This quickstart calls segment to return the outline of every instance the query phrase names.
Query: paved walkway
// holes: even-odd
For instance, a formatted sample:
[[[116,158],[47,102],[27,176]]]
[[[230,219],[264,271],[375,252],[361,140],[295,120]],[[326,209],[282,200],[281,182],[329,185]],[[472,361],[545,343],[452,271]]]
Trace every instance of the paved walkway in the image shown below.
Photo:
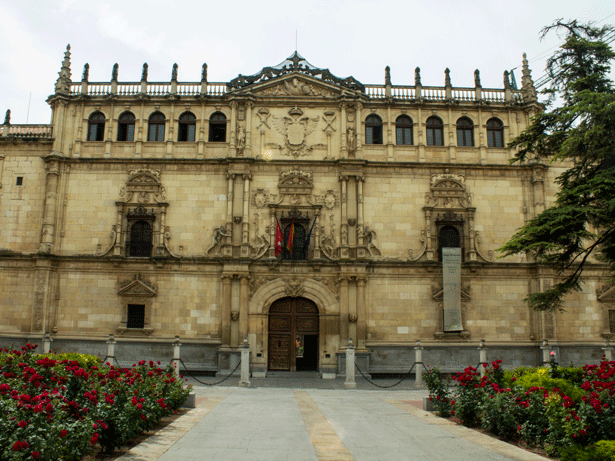
[[[428,395],[425,389],[377,390],[345,390],[342,380],[319,380],[311,378],[274,377],[253,381],[251,388],[237,388],[237,378],[229,380],[233,386],[195,386],[198,406],[118,459],[125,461],[194,461],[198,460],[247,461],[409,461],[437,460],[500,461],[520,460],[530,461],[546,459],[420,410],[422,397]],[[356,380],[360,388],[370,384]],[[396,382],[392,379],[381,384]]]

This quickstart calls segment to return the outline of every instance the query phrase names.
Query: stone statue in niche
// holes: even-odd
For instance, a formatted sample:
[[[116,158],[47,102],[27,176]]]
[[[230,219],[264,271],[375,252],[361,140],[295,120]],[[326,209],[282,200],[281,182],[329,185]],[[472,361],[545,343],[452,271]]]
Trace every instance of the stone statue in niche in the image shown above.
[[[246,137],[246,133],[244,128],[241,124],[238,129],[237,138],[237,151],[239,154],[243,153],[244,149],[245,149]]]
[[[347,147],[349,152],[354,152],[356,149],[356,134],[354,129],[352,126],[347,129]]]

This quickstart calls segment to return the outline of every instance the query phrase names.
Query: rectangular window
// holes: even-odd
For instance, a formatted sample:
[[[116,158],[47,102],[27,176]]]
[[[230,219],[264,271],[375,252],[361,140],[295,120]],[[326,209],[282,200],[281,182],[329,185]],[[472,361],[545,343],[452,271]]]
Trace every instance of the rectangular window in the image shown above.
[[[16,176],[16,185],[19,186],[23,185],[23,177],[18,176],[17,178]]]
[[[502,132],[500,131],[492,130],[488,130],[488,147],[503,147],[503,145]]]
[[[145,324],[145,305],[128,304],[127,309],[127,328],[132,329],[143,329]]]
[[[611,333],[615,333],[615,310],[609,310],[609,330]]]

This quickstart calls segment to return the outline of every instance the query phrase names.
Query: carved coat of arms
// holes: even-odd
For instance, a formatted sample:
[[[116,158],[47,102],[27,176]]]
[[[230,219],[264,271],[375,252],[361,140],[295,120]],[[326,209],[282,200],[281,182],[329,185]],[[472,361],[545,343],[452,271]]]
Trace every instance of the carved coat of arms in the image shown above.
[[[286,116],[281,118],[273,117],[273,124],[276,129],[285,139],[285,143],[290,155],[297,157],[301,155],[307,155],[305,141],[306,137],[316,129],[320,117],[311,118],[303,115],[303,111],[296,107],[289,111],[290,117]]]

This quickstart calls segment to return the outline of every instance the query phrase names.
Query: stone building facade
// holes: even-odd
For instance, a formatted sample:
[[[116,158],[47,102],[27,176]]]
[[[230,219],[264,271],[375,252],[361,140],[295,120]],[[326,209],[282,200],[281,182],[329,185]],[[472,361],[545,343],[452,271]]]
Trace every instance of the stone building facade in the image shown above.
[[[109,333],[117,339],[116,355],[122,364],[141,358],[170,359],[173,338],[180,336],[183,360],[192,369],[223,371],[233,368],[241,342],[248,339],[252,372],[264,374],[269,370],[317,370],[330,377],[338,372],[349,339],[356,346],[360,366],[374,374],[405,371],[413,361],[415,342],[420,339],[426,363],[452,370],[478,362],[477,345],[484,339],[491,355],[510,365],[539,363],[541,342],[546,338],[566,364],[599,360],[604,342],[612,338],[614,294],[600,265],[591,264],[583,291],[568,298],[564,313],[531,312],[522,299],[554,282],[551,270],[519,257],[498,258],[497,250],[524,222],[553,202],[559,166],[532,162],[510,164],[514,151],[505,145],[522,131],[540,108],[525,57],[520,90],[505,72],[503,89],[483,89],[477,70],[474,88],[454,88],[447,68],[443,87],[423,86],[418,67],[412,85],[393,85],[388,67],[384,84],[368,85],[313,66],[296,52],[281,64],[223,83],[208,82],[206,64],[199,82],[181,83],[174,65],[170,82],[149,82],[146,63],[139,82],[120,82],[116,64],[110,82],[89,82],[87,64],[80,81],[72,81],[69,47],[49,102],[53,113],[51,125],[11,125],[9,115],[0,130],[0,339],[5,346],[50,335],[54,349],[104,354]],[[445,320],[442,248],[460,248],[459,324],[451,326]]]

